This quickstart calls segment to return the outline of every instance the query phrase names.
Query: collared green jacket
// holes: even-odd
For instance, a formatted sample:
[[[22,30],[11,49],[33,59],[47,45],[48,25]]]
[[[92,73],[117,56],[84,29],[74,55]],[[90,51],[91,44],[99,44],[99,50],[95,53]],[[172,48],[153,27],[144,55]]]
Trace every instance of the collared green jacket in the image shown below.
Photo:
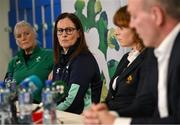
[[[48,49],[41,48],[37,45],[33,51],[32,55],[31,55],[27,61],[25,61],[24,55],[24,51],[22,50],[19,51],[16,55],[9,63],[8,67],[8,71],[6,72],[13,74],[13,77],[16,81],[18,86],[26,77],[32,76],[30,75],[35,75],[39,77],[42,82],[44,83],[48,78],[49,73],[52,71],[53,65],[53,51]],[[34,98],[37,102],[41,101],[41,93],[39,93],[36,98],[35,96]],[[41,89],[43,88],[38,88]]]

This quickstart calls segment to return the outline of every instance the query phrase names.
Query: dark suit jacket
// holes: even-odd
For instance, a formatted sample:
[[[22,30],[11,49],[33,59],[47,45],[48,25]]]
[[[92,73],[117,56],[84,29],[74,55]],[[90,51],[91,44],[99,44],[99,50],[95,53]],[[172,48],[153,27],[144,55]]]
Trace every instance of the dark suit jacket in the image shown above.
[[[165,118],[160,118],[157,106],[157,102],[156,105],[156,109],[155,109],[153,117],[149,118],[137,118],[133,119],[132,123],[150,123],[163,124],[165,123],[170,124],[180,123],[180,57],[180,31],[178,35],[176,38],[170,57],[170,59],[168,71],[167,85],[168,91],[168,98],[167,96],[168,101],[168,105],[169,117]],[[157,98],[158,94],[157,93],[157,86],[158,82],[157,80],[158,76],[157,67],[157,61],[152,58],[148,58],[149,62],[153,63],[154,65],[153,67],[149,68],[148,74],[145,81],[146,81],[146,84],[144,85],[149,86],[144,88],[144,92],[149,89],[153,95],[154,96]],[[142,97],[144,93],[142,93],[138,95]],[[147,63],[148,65],[148,60]],[[153,55],[153,52],[152,53]],[[152,61],[153,60],[155,61]]]
[[[134,100],[136,97],[136,92],[138,91],[136,90],[141,88],[142,84],[139,84],[142,79],[140,74],[141,68],[145,59],[147,55],[147,49],[146,49],[129,65],[131,66],[127,67],[128,63],[127,57],[128,55],[128,53],[124,55],[120,62],[114,75],[110,83],[110,85],[107,98],[106,99],[106,104],[107,104],[109,109],[112,110],[116,111],[121,116],[132,116],[130,117],[137,116],[148,116],[152,114],[154,109],[153,110],[154,104],[153,106],[153,101],[151,102],[148,100],[141,101],[144,103],[142,104],[137,104],[140,102],[135,102],[135,104],[134,105]],[[114,90],[113,91],[112,86],[114,79],[118,76],[116,83],[116,90]],[[145,103],[149,103],[146,105],[150,106],[146,109],[148,110],[143,110],[147,107],[143,107],[145,106]],[[140,108],[142,108],[141,112],[140,109]]]

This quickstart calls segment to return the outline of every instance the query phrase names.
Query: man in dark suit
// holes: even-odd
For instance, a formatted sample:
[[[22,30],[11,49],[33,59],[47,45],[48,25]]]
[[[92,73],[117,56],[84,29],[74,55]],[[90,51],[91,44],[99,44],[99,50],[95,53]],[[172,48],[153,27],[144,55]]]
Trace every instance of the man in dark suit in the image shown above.
[[[143,40],[145,45],[148,47],[152,47],[155,49],[149,53],[149,56],[145,65],[146,66],[151,62],[152,67],[147,69],[144,87],[140,93],[137,93],[139,98],[145,97],[145,93],[151,92],[153,96],[158,100],[156,106],[153,117],[148,118],[128,118],[116,117],[108,112],[106,106],[102,105],[103,104],[93,105],[88,112],[85,112],[85,123],[112,124],[118,124],[143,123],[155,123],[159,124],[168,123],[174,124],[176,123],[180,123],[180,70],[180,22],[180,1],[178,0],[128,0],[128,10],[131,16],[131,22],[130,26],[135,29]]]
[[[165,123],[180,123],[180,113],[179,115],[180,109],[180,76],[179,78],[180,70],[180,59],[178,58],[180,55],[180,22],[179,24],[180,18],[180,0],[128,0],[128,9],[131,16],[131,27],[134,27],[140,36],[143,40],[145,45],[149,47],[154,47],[154,54],[157,59],[157,68],[153,67],[148,71],[151,75],[147,76],[147,78],[152,79],[158,76],[157,81],[147,81],[146,80],[147,84],[151,84],[151,88],[154,87],[153,91],[158,100],[157,102],[156,109],[152,118],[142,119],[141,123],[156,123],[160,124]],[[140,119],[133,119],[131,123],[140,123]],[[154,71],[158,73],[158,74],[152,72]]]

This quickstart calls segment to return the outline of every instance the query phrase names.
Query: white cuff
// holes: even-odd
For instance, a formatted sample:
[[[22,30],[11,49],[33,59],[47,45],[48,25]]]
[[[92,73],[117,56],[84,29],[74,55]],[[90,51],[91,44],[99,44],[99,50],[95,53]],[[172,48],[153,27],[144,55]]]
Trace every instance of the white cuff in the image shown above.
[[[119,117],[118,113],[114,111],[109,111],[109,113],[117,117]]]
[[[123,118],[117,117],[119,118],[116,118],[113,124],[114,125],[130,125],[130,124],[132,120],[131,118]]]

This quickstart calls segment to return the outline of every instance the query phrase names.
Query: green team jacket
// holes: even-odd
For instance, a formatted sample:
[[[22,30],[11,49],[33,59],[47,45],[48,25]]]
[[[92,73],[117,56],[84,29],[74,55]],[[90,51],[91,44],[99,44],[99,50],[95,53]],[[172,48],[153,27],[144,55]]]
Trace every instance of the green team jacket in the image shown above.
[[[8,73],[9,73],[13,74],[13,78],[16,80],[17,84],[17,86],[27,77],[32,76],[30,75],[35,75],[39,77],[42,82],[45,83],[45,80],[47,80],[49,74],[52,70],[53,66],[53,51],[48,49],[41,48],[37,45],[33,51],[33,52],[29,59],[25,63],[24,55],[24,51],[22,50],[20,50],[14,58],[9,62],[8,69]],[[40,102],[41,100],[41,92],[39,92],[38,95],[37,94],[35,98],[34,96],[34,100]],[[38,88],[41,89],[43,88]]]

